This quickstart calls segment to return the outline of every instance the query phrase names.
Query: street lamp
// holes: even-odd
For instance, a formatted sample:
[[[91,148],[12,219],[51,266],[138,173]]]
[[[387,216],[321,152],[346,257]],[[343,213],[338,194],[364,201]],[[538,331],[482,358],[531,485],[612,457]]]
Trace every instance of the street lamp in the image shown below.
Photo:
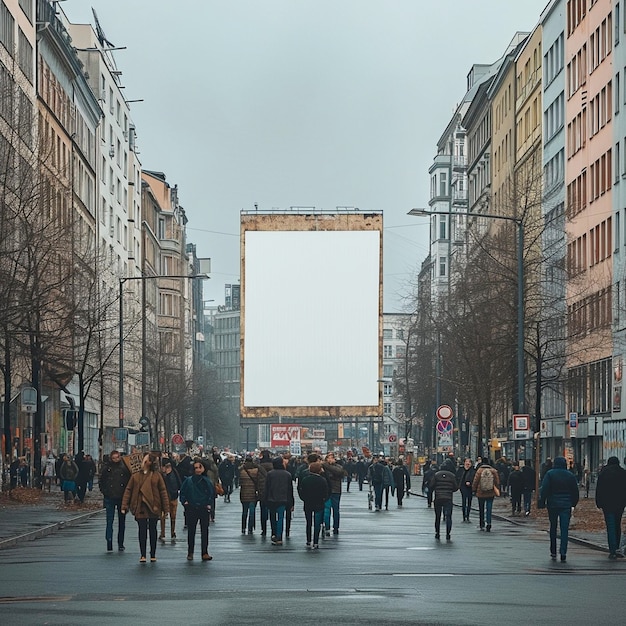
[[[127,281],[142,280],[142,396],[142,417],[146,417],[145,379],[146,375],[145,368],[146,330],[146,316],[145,312],[146,300],[145,281],[152,279],[207,279],[210,277],[205,274],[199,274],[195,275],[147,275],[124,277],[119,277],[119,391],[119,417],[118,424],[120,428],[124,427],[124,320],[123,297],[123,286]]]
[[[514,222],[517,226],[518,231],[517,244],[517,280],[518,284],[517,297],[517,402],[516,413],[525,413],[524,374],[524,271],[523,264],[524,232],[522,219],[515,217],[502,215],[478,213],[474,216],[490,219],[503,220]],[[414,208],[407,214],[414,216],[451,215],[459,215],[459,212],[445,211],[432,211],[420,208]],[[469,215],[464,213],[461,215]]]

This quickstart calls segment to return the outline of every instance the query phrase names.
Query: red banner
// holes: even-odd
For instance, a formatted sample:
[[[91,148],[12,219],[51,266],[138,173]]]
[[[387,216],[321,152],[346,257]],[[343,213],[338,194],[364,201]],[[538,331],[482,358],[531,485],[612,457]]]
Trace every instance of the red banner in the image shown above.
[[[289,447],[291,441],[300,441],[301,437],[300,426],[296,424],[270,424],[270,446],[273,448],[278,448]]]

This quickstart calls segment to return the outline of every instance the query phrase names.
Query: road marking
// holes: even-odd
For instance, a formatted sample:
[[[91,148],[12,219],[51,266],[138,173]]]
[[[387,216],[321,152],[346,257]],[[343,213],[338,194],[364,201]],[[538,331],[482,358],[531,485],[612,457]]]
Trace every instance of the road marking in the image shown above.
[[[410,550],[421,550],[419,551],[434,550],[435,548],[436,547],[419,546],[417,547],[409,547],[405,549]]]
[[[448,573],[433,573],[435,574],[427,573],[395,573],[391,576],[398,577],[453,577],[457,575]]]

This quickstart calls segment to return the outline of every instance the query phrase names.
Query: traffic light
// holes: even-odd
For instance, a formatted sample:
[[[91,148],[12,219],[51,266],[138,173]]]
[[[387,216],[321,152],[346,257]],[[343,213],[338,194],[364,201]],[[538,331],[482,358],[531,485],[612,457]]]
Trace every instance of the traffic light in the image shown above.
[[[66,430],[74,430],[76,423],[76,411],[69,409],[65,411],[65,424]]]

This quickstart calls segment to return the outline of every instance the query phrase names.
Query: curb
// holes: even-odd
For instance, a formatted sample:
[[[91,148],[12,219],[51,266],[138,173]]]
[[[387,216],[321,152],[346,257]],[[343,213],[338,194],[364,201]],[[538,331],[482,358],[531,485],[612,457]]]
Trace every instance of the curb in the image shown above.
[[[568,541],[597,551],[607,553],[609,552],[608,548],[594,542],[574,536],[570,534],[568,538]],[[518,521],[492,511],[492,517],[502,521],[504,521],[517,526],[528,528],[527,524]],[[425,499],[427,498],[423,494],[410,491],[411,496],[420,497]],[[459,508],[460,504],[454,503],[455,507]],[[535,530],[541,532],[540,529],[535,528]],[[547,533],[550,531],[543,531]]]
[[[75,517],[71,518],[19,535],[2,540],[0,540],[0,550],[15,546],[19,543],[26,541],[32,541],[54,533],[66,527],[77,525],[103,512],[105,509],[98,509],[98,510],[85,513]]]

